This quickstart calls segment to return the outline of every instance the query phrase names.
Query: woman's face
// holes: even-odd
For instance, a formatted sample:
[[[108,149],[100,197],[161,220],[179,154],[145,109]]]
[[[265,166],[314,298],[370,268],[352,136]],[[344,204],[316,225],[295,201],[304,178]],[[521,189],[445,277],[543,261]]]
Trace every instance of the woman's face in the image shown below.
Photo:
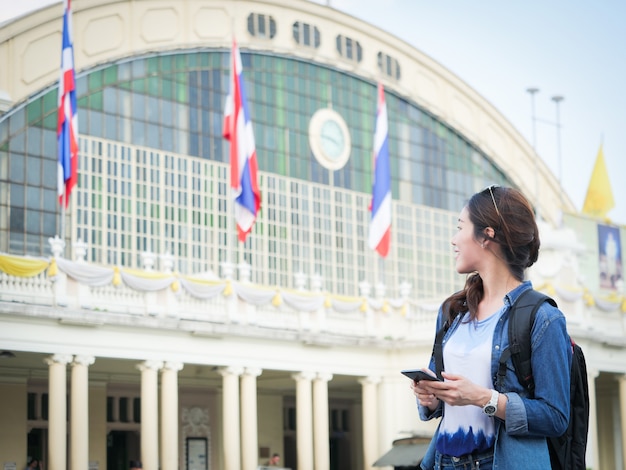
[[[456,269],[458,273],[463,274],[470,273],[478,270],[478,263],[483,257],[483,249],[480,243],[474,236],[474,226],[469,217],[467,206],[460,213],[457,226],[457,231],[452,238],[451,242],[453,246],[456,263]]]

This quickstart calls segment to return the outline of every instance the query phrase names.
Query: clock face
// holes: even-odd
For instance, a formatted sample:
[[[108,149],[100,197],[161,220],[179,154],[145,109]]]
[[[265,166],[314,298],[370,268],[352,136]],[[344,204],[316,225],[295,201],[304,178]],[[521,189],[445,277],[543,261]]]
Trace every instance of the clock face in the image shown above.
[[[322,123],[321,130],[321,143],[322,149],[326,155],[333,160],[337,160],[341,155],[345,146],[345,137],[339,124],[334,119],[327,119]]]
[[[345,166],[350,156],[351,142],[349,131],[345,122],[341,116],[335,111],[326,107],[315,112],[311,119],[309,126],[309,138],[310,146],[314,156],[321,165],[330,170],[337,170]]]

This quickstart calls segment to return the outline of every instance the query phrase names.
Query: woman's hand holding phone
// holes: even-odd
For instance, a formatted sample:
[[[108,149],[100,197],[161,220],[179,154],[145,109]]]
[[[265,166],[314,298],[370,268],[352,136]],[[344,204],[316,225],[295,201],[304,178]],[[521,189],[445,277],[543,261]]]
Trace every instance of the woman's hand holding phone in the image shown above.
[[[423,369],[407,369],[401,371],[402,374],[408,377],[417,382],[422,380],[437,381],[442,381],[431,372],[432,371],[427,371]]]
[[[428,407],[432,411],[439,405],[439,401],[428,385],[429,384],[435,382],[442,382],[442,380],[435,376],[430,370],[422,369],[408,369],[400,371],[402,374],[412,379],[410,386],[414,394],[419,401],[420,405]],[[422,386],[423,383],[426,387]]]

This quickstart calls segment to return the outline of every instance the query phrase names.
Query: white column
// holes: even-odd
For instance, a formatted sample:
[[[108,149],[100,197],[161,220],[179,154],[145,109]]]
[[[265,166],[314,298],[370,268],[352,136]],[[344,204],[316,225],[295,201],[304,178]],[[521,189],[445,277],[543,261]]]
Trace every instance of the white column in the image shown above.
[[[222,377],[223,399],[223,414],[222,418],[223,436],[223,452],[224,466],[223,470],[241,470],[240,415],[239,392],[239,376],[243,373],[243,368],[229,367],[222,367],[218,371]]]
[[[241,439],[242,469],[255,469],[258,465],[258,425],[257,402],[257,384],[256,379],[263,371],[258,368],[246,368],[241,378]]]
[[[296,382],[296,434],[297,456],[297,470],[313,470],[313,462],[312,409],[312,388],[311,381],[316,375],[310,372],[300,372],[291,376]]]
[[[595,369],[587,369],[587,375],[589,394],[589,417],[588,436],[586,456],[586,463],[587,467],[597,470],[600,469],[599,459],[598,436],[597,409],[597,401],[595,380],[599,375],[599,371]]]
[[[408,418],[404,419],[407,410],[406,406],[413,404],[415,399],[407,398],[406,387],[406,377],[397,373],[390,376],[388,375],[381,377],[381,381],[377,388],[378,392],[378,448],[380,452],[377,458],[391,448],[394,440],[397,436],[397,429],[406,429],[405,424],[408,419],[409,424],[412,420]]]
[[[66,470],[67,466],[67,458],[66,454],[67,442],[67,375],[66,366],[72,359],[71,355],[56,354],[43,360],[49,367],[49,386],[48,409],[48,455],[47,470]]]
[[[146,361],[136,366],[141,372],[141,424],[140,428],[141,456],[143,467],[147,469],[159,469],[158,416],[158,370],[162,367],[163,363],[159,361]]]
[[[364,468],[375,470],[373,464],[379,456],[378,441],[378,409],[377,386],[380,381],[380,377],[367,377],[359,380],[359,382],[362,386],[363,420],[363,441],[364,463]]]
[[[178,437],[178,429],[179,425],[178,416],[179,403],[178,396],[178,379],[177,374],[183,367],[183,363],[173,362],[165,362],[161,374],[161,470],[178,470],[179,465],[178,458],[178,450],[179,446]]]
[[[332,374],[326,373],[318,373],[313,382],[313,406],[314,456],[315,470],[329,470],[330,466],[329,417],[328,392],[328,383],[332,378]]]
[[[89,468],[89,420],[88,397],[89,390],[88,383],[88,367],[94,363],[95,358],[91,356],[76,355],[72,364],[71,370],[70,417],[70,470],[84,470]]]
[[[621,430],[621,436],[622,440],[621,444],[622,456],[622,461],[626,466],[626,375],[622,375],[618,377],[619,383],[619,398],[620,408]]]

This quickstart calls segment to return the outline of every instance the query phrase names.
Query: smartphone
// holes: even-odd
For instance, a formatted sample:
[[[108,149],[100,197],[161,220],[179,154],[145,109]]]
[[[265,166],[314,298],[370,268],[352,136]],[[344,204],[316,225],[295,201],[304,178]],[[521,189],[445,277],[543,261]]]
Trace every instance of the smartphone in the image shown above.
[[[408,369],[406,370],[402,370],[401,373],[415,381],[425,380],[436,381],[442,381],[437,377],[432,375],[420,369]]]

